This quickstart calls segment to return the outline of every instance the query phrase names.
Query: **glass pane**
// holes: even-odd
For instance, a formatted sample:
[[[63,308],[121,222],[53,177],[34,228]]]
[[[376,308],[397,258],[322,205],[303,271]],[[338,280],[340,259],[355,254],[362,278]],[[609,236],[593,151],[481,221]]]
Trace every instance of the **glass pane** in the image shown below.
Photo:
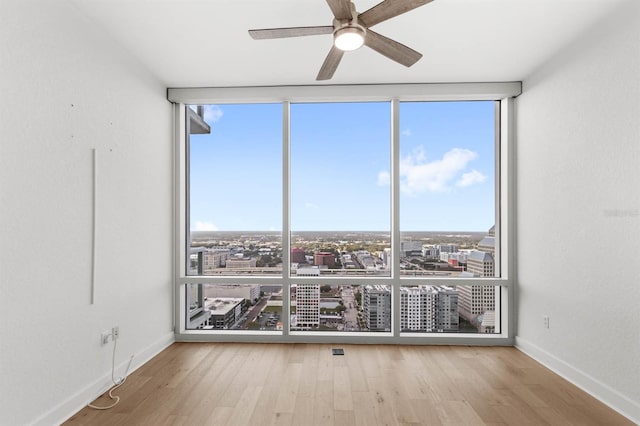
[[[413,286],[402,286],[400,290],[400,312],[401,333],[434,333],[438,332],[457,333],[499,333],[500,327],[496,314],[499,307],[499,287],[491,286],[460,286],[454,287],[443,285],[417,285]]]
[[[188,275],[264,275],[281,274],[282,245],[281,240],[282,204],[282,106],[278,104],[207,105],[195,107],[203,116],[194,113],[194,108],[187,108],[190,132],[188,136],[189,160],[189,225],[190,229]]]
[[[401,276],[469,277],[499,277],[496,266],[495,228],[496,218],[495,170],[496,166],[495,103],[491,101],[468,102],[401,102],[400,107],[400,244]]]
[[[323,103],[319,104],[291,104],[291,258],[292,276],[301,267],[316,266],[322,276],[390,276],[390,184],[388,175],[380,174],[380,170],[388,170],[390,163],[390,103]]]
[[[283,326],[281,321],[282,303],[282,286],[278,285],[243,284],[187,284],[187,291],[187,329],[219,330],[251,330],[274,331],[282,330]]]
[[[391,296],[390,287],[386,286],[332,285],[323,285],[299,282],[291,287],[291,331],[375,332],[391,332]]]

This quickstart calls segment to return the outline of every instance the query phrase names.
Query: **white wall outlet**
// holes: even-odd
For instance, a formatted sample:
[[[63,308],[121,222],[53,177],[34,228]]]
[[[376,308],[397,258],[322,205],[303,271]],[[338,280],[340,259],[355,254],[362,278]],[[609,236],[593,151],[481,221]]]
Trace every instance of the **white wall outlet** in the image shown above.
[[[549,329],[550,327],[550,320],[549,316],[545,315],[544,317],[543,315],[544,327],[544,328]]]
[[[108,344],[110,339],[114,341],[118,339],[119,337],[119,326],[115,326],[110,330],[108,330],[101,333],[101,344],[104,345]]]

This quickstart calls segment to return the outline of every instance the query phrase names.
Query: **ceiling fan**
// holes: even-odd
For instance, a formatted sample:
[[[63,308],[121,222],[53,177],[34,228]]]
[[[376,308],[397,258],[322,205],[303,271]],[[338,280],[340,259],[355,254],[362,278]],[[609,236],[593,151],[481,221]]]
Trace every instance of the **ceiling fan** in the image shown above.
[[[345,51],[356,50],[364,44],[379,53],[407,67],[411,66],[421,58],[422,54],[400,43],[372,31],[370,27],[433,1],[434,0],[385,0],[364,12],[358,14],[353,3],[348,0],[326,0],[334,16],[333,24],[329,26],[321,26],[257,29],[249,30],[250,36],[254,39],[268,39],[293,37],[328,34],[333,34],[334,42],[317,75],[316,80],[326,80],[331,79],[337,68]]]

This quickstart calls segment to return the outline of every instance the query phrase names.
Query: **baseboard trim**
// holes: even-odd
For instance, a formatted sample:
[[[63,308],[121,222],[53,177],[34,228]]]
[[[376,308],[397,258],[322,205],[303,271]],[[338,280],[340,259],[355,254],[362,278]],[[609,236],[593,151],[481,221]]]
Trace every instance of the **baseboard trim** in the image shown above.
[[[65,421],[103,393],[113,386],[111,380],[111,370],[97,379],[93,382],[41,416],[31,424],[35,426],[42,426],[59,425]],[[136,370],[175,341],[173,332],[170,332],[147,347],[136,353],[130,368],[129,374]],[[129,360],[128,358],[116,366],[116,371],[123,371],[127,366]]]
[[[640,403],[634,401],[597,379],[567,363],[561,359],[557,357],[527,340],[516,336],[515,339],[515,347],[521,351],[563,378],[594,397],[625,417],[636,424],[640,424]]]

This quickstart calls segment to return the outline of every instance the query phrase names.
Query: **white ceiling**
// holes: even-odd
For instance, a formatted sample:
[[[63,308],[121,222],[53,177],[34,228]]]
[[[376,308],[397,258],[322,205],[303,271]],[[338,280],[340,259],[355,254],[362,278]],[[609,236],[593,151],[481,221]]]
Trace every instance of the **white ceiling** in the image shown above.
[[[70,0],[85,14],[155,74],[169,87],[406,83],[520,81],[598,22],[624,0],[438,0],[373,27],[375,31],[417,50],[425,56],[412,67],[406,68],[365,47],[345,54],[332,80],[319,83],[314,80],[333,40],[330,35],[254,41],[247,33],[247,29],[279,27],[331,25],[332,14],[325,0]],[[355,0],[356,8],[360,13],[376,4],[380,0]]]

